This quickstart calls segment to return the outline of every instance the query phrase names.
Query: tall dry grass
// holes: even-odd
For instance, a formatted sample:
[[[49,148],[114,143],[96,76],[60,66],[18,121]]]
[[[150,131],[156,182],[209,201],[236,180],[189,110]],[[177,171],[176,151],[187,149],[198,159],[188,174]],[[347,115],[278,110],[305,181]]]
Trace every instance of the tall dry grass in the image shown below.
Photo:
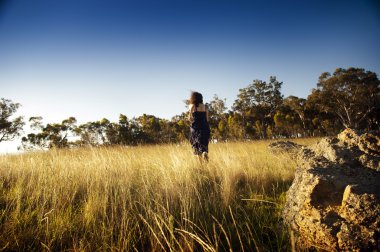
[[[86,251],[104,250],[121,251],[259,251],[289,250],[290,244],[287,229],[281,223],[280,213],[284,200],[284,195],[294,177],[295,161],[285,155],[272,155],[267,151],[268,140],[248,143],[231,143],[215,144],[210,146],[210,163],[202,164],[192,154],[189,145],[166,145],[160,146],[96,148],[69,150],[52,150],[47,152],[0,156],[0,250],[39,250],[58,251],[63,250]],[[302,142],[308,144],[316,140],[309,140]]]

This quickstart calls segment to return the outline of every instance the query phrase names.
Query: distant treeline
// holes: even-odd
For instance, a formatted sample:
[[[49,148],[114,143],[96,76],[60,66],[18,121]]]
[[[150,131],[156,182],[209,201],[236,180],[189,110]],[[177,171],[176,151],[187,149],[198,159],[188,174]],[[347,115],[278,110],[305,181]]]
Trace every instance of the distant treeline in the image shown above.
[[[332,74],[326,72],[321,74],[316,87],[306,99],[293,96],[284,98],[281,92],[282,83],[272,76],[269,81],[255,80],[245,88],[240,89],[236,99],[231,109],[227,111],[225,104],[225,99],[221,99],[216,95],[208,104],[210,125],[212,133],[212,139],[218,141],[320,136],[333,135],[347,127],[364,130],[379,130],[380,122],[380,83],[376,73],[359,68],[351,68],[345,69],[339,68]],[[22,148],[26,150],[69,147],[78,146],[131,145],[181,142],[188,139],[189,129],[188,111],[167,120],[145,114],[139,117],[129,118],[120,113],[119,122],[111,122],[105,118],[98,121],[78,125],[75,118],[71,117],[59,123],[43,125],[41,117],[33,117],[29,119],[34,132],[22,137]],[[10,116],[15,113],[19,105],[3,98],[0,102],[0,142],[13,139],[21,135],[22,129],[25,124],[21,116],[10,121]]]

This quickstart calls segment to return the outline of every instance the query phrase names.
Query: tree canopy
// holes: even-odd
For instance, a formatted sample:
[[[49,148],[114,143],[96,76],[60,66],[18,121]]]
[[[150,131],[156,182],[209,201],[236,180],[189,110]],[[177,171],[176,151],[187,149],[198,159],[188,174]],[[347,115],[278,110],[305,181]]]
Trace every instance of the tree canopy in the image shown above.
[[[243,120],[242,122],[246,127],[246,136],[249,137],[252,133],[257,132],[260,136],[260,138],[266,138],[273,125],[273,117],[276,111],[282,103],[283,97],[281,93],[281,87],[283,83],[278,81],[275,76],[271,76],[268,82],[260,80],[255,80],[245,88],[239,90],[238,98],[234,101],[233,110],[241,115]]]
[[[374,120],[378,125],[378,116],[374,112],[378,108],[380,100],[380,82],[375,73],[359,68],[347,68],[349,69],[337,68],[333,74],[326,72],[321,74],[316,90],[315,88],[309,98],[310,100],[314,100],[319,110],[335,114],[344,127],[357,129],[362,128],[366,128],[368,125],[365,120]]]
[[[12,116],[16,113],[20,106],[20,104],[19,103],[15,103],[10,100],[2,98],[0,100],[0,142],[13,140],[14,139],[20,135],[25,124],[22,116],[17,117],[12,119]]]

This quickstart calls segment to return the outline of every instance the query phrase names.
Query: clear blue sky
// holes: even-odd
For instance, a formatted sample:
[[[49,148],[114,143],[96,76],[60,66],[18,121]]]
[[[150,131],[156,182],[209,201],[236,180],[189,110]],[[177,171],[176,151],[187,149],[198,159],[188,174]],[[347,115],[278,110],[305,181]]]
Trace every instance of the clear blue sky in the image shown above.
[[[361,67],[380,74],[380,6],[377,1],[320,1],[208,0],[126,0],[122,1],[104,0],[0,0],[0,96],[22,104],[19,114],[27,117],[42,115],[46,122],[59,122],[70,116],[76,117],[80,123],[107,118],[115,122],[120,113],[133,117],[145,113],[168,119],[186,110],[183,100],[189,97],[190,90],[200,91],[208,102],[214,94],[227,99],[227,105],[231,106],[236,98],[239,88],[245,87],[254,79],[268,80],[270,75],[274,75],[284,83],[282,91],[285,96],[294,95],[305,98],[316,85],[319,75],[325,71],[333,72],[337,67]]]

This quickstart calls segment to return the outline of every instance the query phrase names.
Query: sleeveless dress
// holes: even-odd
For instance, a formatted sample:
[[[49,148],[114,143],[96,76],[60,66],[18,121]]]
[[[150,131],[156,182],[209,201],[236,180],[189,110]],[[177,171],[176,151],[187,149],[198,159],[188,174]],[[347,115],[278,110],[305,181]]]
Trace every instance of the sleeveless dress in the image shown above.
[[[195,155],[200,155],[204,152],[208,153],[208,146],[210,135],[210,129],[209,124],[207,121],[207,116],[205,111],[197,111],[195,106],[195,110],[192,114],[192,119],[190,129],[190,142],[192,146]]]

